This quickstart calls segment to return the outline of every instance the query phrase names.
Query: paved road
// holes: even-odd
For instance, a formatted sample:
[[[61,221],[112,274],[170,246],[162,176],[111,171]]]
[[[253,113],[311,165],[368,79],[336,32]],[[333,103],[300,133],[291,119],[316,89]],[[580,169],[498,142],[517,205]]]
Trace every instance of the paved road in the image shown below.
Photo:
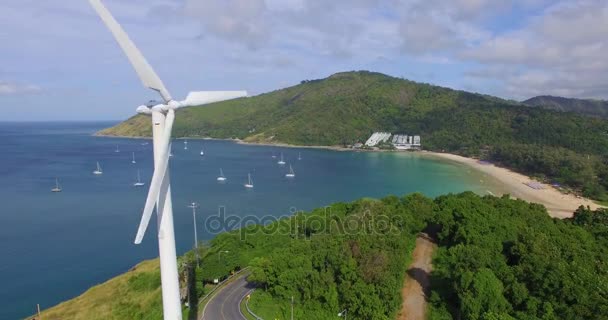
[[[219,290],[211,299],[207,304],[204,310],[201,320],[246,320],[240,310],[240,302],[248,293],[253,288],[246,280],[246,275],[243,275]]]

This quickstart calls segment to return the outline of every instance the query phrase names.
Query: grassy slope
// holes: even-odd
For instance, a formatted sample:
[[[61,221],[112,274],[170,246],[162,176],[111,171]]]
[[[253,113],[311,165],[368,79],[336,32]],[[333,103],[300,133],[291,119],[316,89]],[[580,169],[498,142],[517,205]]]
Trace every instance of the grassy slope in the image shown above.
[[[148,314],[157,314],[162,315],[161,302],[159,260],[155,259],[142,262],[128,272],[111,279],[104,283],[94,286],[81,295],[42,312],[42,318],[46,320],[63,319],[141,319],[141,310],[149,310]]]

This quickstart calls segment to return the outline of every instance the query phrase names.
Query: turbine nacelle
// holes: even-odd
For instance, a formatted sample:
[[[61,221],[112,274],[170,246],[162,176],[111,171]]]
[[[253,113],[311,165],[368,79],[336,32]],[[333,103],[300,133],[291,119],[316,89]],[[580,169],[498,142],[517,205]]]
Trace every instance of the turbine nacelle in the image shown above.
[[[154,101],[150,101],[155,103],[153,104],[143,105],[139,106],[136,110],[137,113],[144,114],[150,114],[153,112],[151,111],[156,111],[164,113],[171,109],[174,110],[176,109],[184,106],[182,103],[172,100],[165,104]]]
[[[151,111],[149,107],[145,105],[140,105],[142,106],[137,107],[136,112],[140,114],[151,114],[152,111]]]
[[[164,113],[170,110],[173,110],[184,107],[188,107],[199,106],[216,102],[234,99],[238,98],[247,97],[247,91],[198,91],[196,92],[190,92],[185,100],[179,101],[171,100],[166,103],[150,100],[147,104],[139,106],[136,110],[138,113],[145,114],[151,114],[152,111],[155,111]]]

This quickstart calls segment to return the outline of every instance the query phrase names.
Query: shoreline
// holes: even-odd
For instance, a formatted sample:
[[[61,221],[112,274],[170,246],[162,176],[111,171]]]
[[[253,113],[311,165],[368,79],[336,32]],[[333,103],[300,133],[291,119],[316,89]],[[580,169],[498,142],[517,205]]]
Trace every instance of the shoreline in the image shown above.
[[[580,206],[588,206],[592,209],[602,208],[602,206],[589,199],[581,197],[580,198],[572,194],[564,194],[554,187],[543,183],[544,189],[533,189],[524,183],[536,181],[533,178],[506,168],[500,167],[490,163],[486,164],[479,163],[477,159],[469,158],[453,154],[426,151],[419,154],[431,158],[436,158],[453,162],[464,165],[485,174],[489,177],[494,180],[501,192],[500,196],[504,194],[509,194],[514,198],[544,205],[551,217],[563,219],[572,217],[574,211]]]
[[[528,176],[490,163],[486,164],[479,163],[477,159],[469,158],[453,154],[421,150],[413,152],[419,156],[438,159],[464,165],[485,175],[491,179],[489,188],[499,194],[494,194],[491,190],[486,190],[490,195],[501,196],[508,193],[514,198],[544,205],[551,217],[562,219],[572,217],[574,211],[581,205],[595,209],[604,207],[589,199],[563,193],[551,185],[543,184],[544,189],[534,189],[524,184],[535,180]],[[177,139],[209,140],[228,141],[244,145],[277,147],[286,148],[300,148],[321,149],[334,151],[371,152],[397,152],[401,153],[404,151],[354,149],[337,146],[303,146],[284,143],[258,142],[253,142],[237,139],[222,139],[206,137],[189,137]],[[113,138],[150,139],[152,137],[139,137],[117,136],[100,135],[96,133],[95,136]]]

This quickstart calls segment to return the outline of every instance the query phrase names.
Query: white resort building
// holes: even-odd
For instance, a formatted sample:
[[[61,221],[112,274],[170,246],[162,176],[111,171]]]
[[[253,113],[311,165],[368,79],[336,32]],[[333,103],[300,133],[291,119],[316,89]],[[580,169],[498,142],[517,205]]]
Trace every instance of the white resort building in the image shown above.
[[[387,142],[391,136],[391,133],[385,132],[375,132],[370,137],[365,143],[366,146],[372,147],[378,145],[376,144]]]
[[[387,132],[374,132],[365,143],[365,146],[374,147],[380,143],[384,143],[390,140],[390,141],[395,148],[399,150],[421,149],[421,139],[419,135],[397,134],[393,135]]]

